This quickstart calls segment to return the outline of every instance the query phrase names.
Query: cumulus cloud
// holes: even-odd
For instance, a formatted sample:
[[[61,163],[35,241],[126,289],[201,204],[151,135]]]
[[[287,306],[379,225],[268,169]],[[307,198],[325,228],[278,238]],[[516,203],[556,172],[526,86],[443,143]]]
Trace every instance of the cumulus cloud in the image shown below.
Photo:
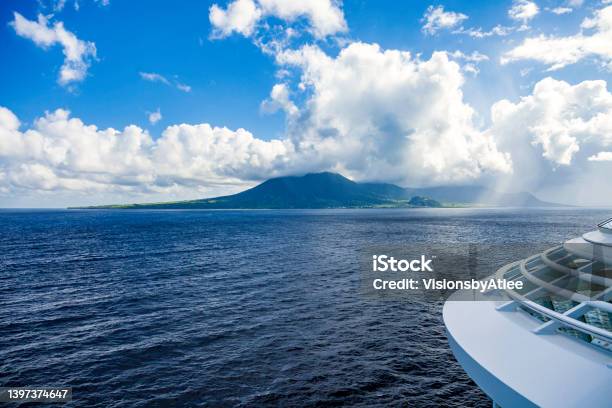
[[[591,161],[612,161],[612,152],[605,151],[607,152],[600,152],[595,155],[589,157],[588,160]]]
[[[531,191],[550,201],[583,205],[600,205],[609,203],[612,187],[608,179],[612,169],[612,162],[604,160],[609,157],[605,152],[612,151],[612,93],[608,91],[606,81],[586,81],[574,84],[550,78],[546,78],[536,83],[531,93],[515,101],[502,100],[494,104],[491,110],[491,127],[485,132],[493,139],[500,150],[511,153],[515,172],[509,177],[499,177],[496,181],[496,188]]]
[[[508,16],[514,20],[523,22],[524,25],[530,20],[534,18],[539,12],[539,8],[535,2],[527,0],[514,0],[512,7],[508,11]]]
[[[406,52],[382,49],[375,44],[352,43],[333,58],[314,45],[278,54],[278,63],[287,69],[300,69],[304,104],[300,109],[290,98],[291,93],[286,83],[277,84],[272,90],[268,102],[291,115],[285,139],[260,140],[244,129],[232,130],[204,124],[168,126],[156,140],[147,131],[132,125],[121,130],[97,128],[69,115],[68,111],[60,109],[46,114],[24,130],[15,114],[5,108],[0,109],[0,190],[5,191],[86,191],[118,193],[140,192],[157,193],[179,188],[192,189],[257,181],[275,176],[325,170],[335,170],[359,179],[387,180],[409,185],[470,182],[489,175],[512,172],[510,156],[497,150],[494,140],[475,127],[472,108],[464,102],[461,88],[464,80],[460,65],[443,52],[434,53],[429,60],[422,60]],[[469,58],[483,59],[478,54]]]
[[[48,20],[44,15],[39,14],[37,21],[28,20],[20,14],[15,11],[14,19],[10,24],[18,35],[31,40],[40,47],[46,49],[58,43],[63,48],[64,62],[60,70],[58,81],[61,85],[67,85],[73,82],[77,82],[82,81],[85,77],[90,64],[91,59],[95,59],[96,55],[96,48],[94,43],[80,40],[71,32],[65,29],[63,23],[58,21],[51,27]]]
[[[395,50],[383,50],[376,44],[352,43],[341,51],[337,57],[330,57],[316,46],[306,46],[296,51],[286,51],[278,56],[278,64],[299,67],[302,72],[301,86],[310,96],[305,104],[306,108],[289,132],[298,152],[321,168],[333,169],[360,179],[372,179],[392,181],[408,185],[467,182],[489,174],[511,172],[512,163],[509,157],[497,149],[493,141],[476,129],[473,123],[474,111],[463,99],[462,86],[464,81],[460,65],[450,60],[445,52],[435,52],[429,60],[423,61],[407,52]]]
[[[296,0],[292,1],[276,0],[258,0],[264,14],[276,17],[292,23],[299,17],[307,17],[313,34],[316,38],[321,38],[341,32],[345,32],[347,28],[343,12],[336,1],[328,0]]]
[[[598,59],[608,70],[612,69],[612,5],[595,12],[593,17],[585,19],[582,23],[580,32],[571,36],[549,36],[543,35],[525,39],[522,44],[504,54],[501,59],[502,64],[520,60],[532,60],[540,62],[549,66],[548,71],[557,70],[571,64],[574,64],[586,58],[591,57]]]
[[[556,166],[569,166],[578,152],[584,149],[590,151],[612,146],[612,94],[607,89],[606,82],[602,80],[582,82],[576,85],[546,77],[536,84],[531,95],[522,98],[516,104],[504,99],[494,104],[491,110],[492,125],[489,132],[496,142],[509,150],[514,150],[513,158],[526,154],[525,150],[529,144],[538,148],[542,157]]]
[[[461,13],[449,11],[445,11],[443,6],[429,6],[424,15],[421,21],[424,23],[422,30],[425,34],[433,35],[440,30],[445,29],[450,29],[456,27],[468,18],[468,16]]]
[[[281,109],[289,115],[292,116],[298,113],[298,107],[290,100],[289,89],[286,84],[275,84],[272,89],[269,98],[262,102],[261,109],[264,113],[273,113]]]
[[[132,125],[119,130],[88,125],[61,109],[47,113],[25,129],[15,114],[6,108],[0,108],[0,194],[14,196],[25,191],[79,191],[121,194],[141,193],[152,194],[173,191],[199,191],[202,196],[210,196],[209,189],[252,183],[275,176],[325,170],[337,171],[355,179],[387,181],[409,186],[491,182],[509,176],[516,182],[535,178],[548,170],[568,175],[576,165],[606,166],[612,145],[612,96],[605,81],[586,81],[574,85],[550,78],[538,82],[530,94],[516,101],[500,100],[491,108],[491,125],[487,128],[476,125],[475,111],[464,99],[463,92],[465,65],[486,61],[488,56],[477,52],[434,52],[428,60],[400,50],[385,50],[375,44],[355,42],[331,56],[313,44],[278,53],[276,59],[279,69],[300,73],[299,84],[283,79],[271,89],[269,98],[262,103],[262,111],[284,110],[288,116],[286,135],[283,139],[263,140],[243,129],[231,130],[206,124],[180,124],[166,127],[156,139],[145,130]],[[165,77],[154,73],[143,73],[143,78],[164,83]]]
[[[209,11],[209,20],[215,30],[214,33],[216,37],[225,37],[235,32],[249,37],[253,32],[255,25],[261,17],[262,13],[253,0],[235,0],[229,4],[225,10],[216,4],[212,5]]]
[[[159,108],[156,111],[148,113],[148,119],[151,124],[154,125],[162,119],[162,115]]]
[[[134,125],[127,126],[123,130],[99,129],[93,125],[87,125],[77,118],[71,118],[68,111],[60,109],[48,113],[36,120],[31,128],[23,129],[16,115],[6,108],[0,108],[0,183],[0,189],[5,192],[42,191],[141,192],[162,192],[180,186],[193,188],[221,183],[228,185],[248,180],[267,178],[283,167],[283,163],[288,159],[291,149],[291,143],[276,140],[264,141],[253,137],[251,133],[243,129],[233,130],[211,126],[207,124],[191,125],[184,124],[167,127],[158,139],[153,139],[148,132]]]
[[[176,87],[177,89],[187,93],[191,92],[191,86],[181,83],[177,81],[171,81],[163,75],[157,73],[151,72],[139,72],[140,77],[145,81],[162,83],[163,84]]]
[[[301,18],[305,18],[309,24],[309,31],[317,38],[321,38],[338,33],[345,32],[347,28],[343,13],[338,2],[331,0],[294,0],[290,1],[278,0],[234,0],[228,4],[225,9],[216,4],[212,5],[209,11],[209,20],[213,28],[213,38],[223,38],[234,33],[238,33],[248,37],[254,33],[260,20],[270,17],[275,17],[288,23],[292,23]]]

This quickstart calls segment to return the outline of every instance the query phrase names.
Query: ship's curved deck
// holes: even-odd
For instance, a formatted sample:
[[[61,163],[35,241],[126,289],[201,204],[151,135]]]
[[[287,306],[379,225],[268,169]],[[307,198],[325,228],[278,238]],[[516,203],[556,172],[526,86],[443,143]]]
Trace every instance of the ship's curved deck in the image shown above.
[[[611,235],[601,229],[541,253],[503,267],[494,277],[524,282],[522,290],[494,291],[485,295],[483,301],[459,301],[465,294],[457,293],[446,302],[443,313],[450,345],[456,357],[470,376],[492,399],[502,406],[574,406],[609,407],[612,400],[612,280],[612,249],[606,245]]]
[[[531,406],[554,407],[609,407],[612,400],[612,358],[605,351],[577,341],[569,336],[536,334],[532,332],[542,323],[528,314],[514,311],[500,312],[497,307],[504,304],[505,300],[477,301],[453,301],[451,297],[444,307],[443,314],[449,341],[454,354],[467,373],[487,395],[502,407],[526,407]]]

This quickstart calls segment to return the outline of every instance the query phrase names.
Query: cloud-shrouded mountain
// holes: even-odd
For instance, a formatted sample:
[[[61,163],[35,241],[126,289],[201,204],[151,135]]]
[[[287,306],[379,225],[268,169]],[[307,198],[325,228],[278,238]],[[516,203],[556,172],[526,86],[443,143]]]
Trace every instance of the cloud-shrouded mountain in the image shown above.
[[[355,182],[337,173],[324,172],[322,173],[311,173],[301,176],[292,176],[275,178],[265,181],[257,186],[237,194],[212,198],[174,202],[102,206],[89,208],[148,209],[280,209],[303,208],[351,208],[374,207],[439,207],[443,205],[537,206],[549,206],[553,204],[540,201],[530,193],[500,194],[482,187],[460,187],[456,186],[427,188],[403,188],[393,184],[381,183],[361,183]]]

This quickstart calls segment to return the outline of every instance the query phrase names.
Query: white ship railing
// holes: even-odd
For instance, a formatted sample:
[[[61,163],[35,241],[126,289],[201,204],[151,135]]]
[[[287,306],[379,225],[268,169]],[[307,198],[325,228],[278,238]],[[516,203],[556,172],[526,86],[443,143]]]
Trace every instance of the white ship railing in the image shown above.
[[[609,230],[612,230],[612,218],[610,218],[598,224],[597,227],[601,229],[601,228]]]
[[[599,276],[586,271],[588,268],[593,266],[593,262],[587,264],[577,269],[573,269],[558,263],[550,259],[549,255],[554,252],[561,249],[565,250],[563,246],[558,246],[543,252],[540,256],[543,262],[550,267],[587,282],[591,282],[603,286],[608,287],[612,286],[612,279],[603,276]],[[564,257],[560,258],[558,261],[566,259],[575,255],[569,253]]]
[[[612,297],[612,289],[609,279],[585,272],[588,266],[592,267],[593,261],[575,270],[558,263],[569,258],[572,254],[568,253],[554,260],[549,257],[557,251],[563,250],[562,245],[546,251],[542,253],[508,265],[500,269],[496,274],[499,279],[512,270],[519,272],[507,280],[516,280],[523,279],[535,285],[534,289],[522,295],[513,289],[504,291],[512,299],[496,308],[501,311],[517,310],[521,306],[542,317],[545,322],[533,330],[535,334],[555,333],[561,328],[572,329],[600,340],[598,344],[608,351],[612,351],[612,332],[579,319],[592,310],[600,310],[607,313],[612,313],[612,304],[606,301]],[[591,297],[554,285],[572,276],[588,283],[594,283],[604,288],[597,295]],[[574,306],[562,313],[535,302],[534,297],[543,295],[550,294],[578,303]],[[542,280],[534,274],[548,267],[561,273],[561,275],[549,281]],[[532,265],[535,260],[541,260],[541,264],[528,269],[527,264]]]

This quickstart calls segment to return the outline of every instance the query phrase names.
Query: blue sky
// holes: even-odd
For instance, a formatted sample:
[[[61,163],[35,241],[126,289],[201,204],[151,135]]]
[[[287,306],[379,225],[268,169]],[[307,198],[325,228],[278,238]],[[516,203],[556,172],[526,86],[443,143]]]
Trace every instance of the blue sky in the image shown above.
[[[288,8],[275,0],[240,0],[251,15],[232,12],[233,1],[162,2],[96,1],[37,1],[7,0],[0,7],[0,90],[0,105],[10,112],[4,115],[5,146],[18,138],[27,146],[28,129],[38,132],[45,153],[35,156],[0,148],[0,205],[12,206],[82,204],[102,201],[192,198],[237,191],[270,176],[322,170],[340,171],[356,179],[389,181],[404,185],[453,184],[491,184],[506,189],[527,189],[567,203],[567,192],[560,187],[576,188],[586,172],[596,186],[610,169],[608,127],[612,110],[608,103],[612,53],[605,43],[610,38],[608,5],[601,1],[511,1],[489,2],[457,1],[322,1]],[[136,153],[96,151],[102,141],[72,125],[70,138],[52,131],[52,123],[70,123],[68,118],[77,118],[83,126],[94,125],[100,131],[137,126],[144,147]],[[194,127],[179,130],[181,161],[187,167],[172,173],[170,163],[159,162],[160,142],[168,128],[179,124],[229,129],[231,136]],[[547,120],[536,126],[525,121],[537,114],[535,101],[522,103],[520,97],[536,97],[536,85],[547,78],[555,82],[542,82],[540,95],[569,99],[594,107],[588,114],[565,107],[546,110]],[[65,45],[51,31],[58,23],[90,52],[77,55],[77,79],[61,81]],[[334,87],[348,76],[365,89],[343,103],[344,89]],[[79,161],[117,160],[117,168],[107,174],[99,167],[79,165]],[[215,141],[213,149],[193,150],[192,132]],[[526,182],[519,169],[527,157],[539,163],[529,171],[539,174]],[[372,58],[381,58],[380,70],[399,63],[379,78],[368,69]],[[459,161],[437,147],[455,145],[464,155]],[[368,126],[358,127],[350,112],[360,112]],[[431,108],[414,114],[420,95]],[[385,80],[389,76],[416,71],[413,78]],[[496,124],[491,113],[493,105],[505,110]],[[582,123],[576,131],[557,130],[578,120]],[[244,141],[234,133],[243,128],[254,138]],[[577,48],[568,57],[554,49],[568,50],[563,41]],[[424,152],[429,155],[419,167],[414,158]],[[398,63],[388,51],[406,52]],[[35,124],[47,113],[48,129]],[[41,41],[28,27],[50,36]],[[447,124],[444,112],[431,111],[437,105],[449,111]],[[497,25],[499,32],[479,38],[476,34],[489,32]],[[225,156],[233,149],[245,149],[242,155]],[[385,102],[393,100],[407,107],[405,111]],[[524,121],[522,129],[508,129],[516,121]],[[112,139],[112,149],[120,149],[121,139]],[[79,151],[79,140],[86,140],[87,150]],[[64,149],[59,159],[52,143]],[[347,69],[346,76],[334,76],[339,69]],[[594,89],[588,81],[605,81]],[[445,52],[443,61],[434,56],[434,52]],[[602,203],[599,195],[587,203]],[[317,49],[316,57],[302,52]],[[512,105],[496,104],[507,99]],[[212,16],[215,8],[221,21]],[[374,107],[366,102],[380,100]]]
[[[94,123],[101,127],[122,127],[132,123],[148,127],[146,113],[160,108],[164,116],[151,131],[168,124],[208,122],[232,128],[245,127],[264,140],[279,135],[285,129],[282,115],[261,115],[259,106],[274,84],[276,67],[272,57],[263,54],[249,39],[237,35],[221,40],[210,41],[211,26],[207,12],[214,1],[179,2],[169,7],[165,1],[147,1],[147,8],[133,1],[112,1],[106,6],[94,1],[81,1],[77,12],[69,1],[56,17],[81,39],[95,42],[99,58],[88,71],[88,78],[70,91],[56,83],[57,72],[63,60],[61,49],[57,47],[44,51],[28,40],[17,36],[9,24],[15,10],[33,21],[38,13],[53,13],[53,2],[24,1],[3,1],[0,18],[3,23],[0,54],[5,56],[0,72],[3,104],[10,107],[23,120],[33,120],[46,110],[65,107],[88,123]],[[430,4],[439,4],[426,1],[383,1],[345,1],[343,9],[350,29],[347,38],[380,44],[384,48],[405,50],[429,56],[435,50],[478,51],[494,57],[511,48],[504,43],[512,38],[475,40],[446,33],[428,37],[421,32],[421,18]],[[473,104],[486,107],[501,97],[516,97],[536,79],[545,76],[541,69],[525,78],[521,77],[517,66],[500,67],[495,64],[482,64],[480,78],[468,81],[466,91]],[[448,10],[457,10],[469,16],[470,26],[487,28],[498,24],[511,24],[505,13],[513,2],[478,2],[454,1],[443,3]],[[538,31],[571,33],[589,11],[584,5],[573,13],[559,16],[549,13],[537,17]],[[186,93],[162,84],[139,80],[139,72],[154,72],[190,85],[193,92]],[[590,79],[589,71],[597,71],[589,62],[558,74],[559,79],[574,80]],[[563,2],[546,2],[553,6]]]
[[[248,41],[236,37],[225,41],[209,41],[208,2],[177,2],[170,9],[164,1],[149,1],[146,8],[135,2],[116,1],[104,6],[95,2],[81,2],[77,12],[69,2],[57,17],[81,39],[95,42],[99,60],[92,63],[87,79],[76,85],[72,92],[56,82],[57,72],[63,61],[61,49],[56,46],[44,52],[29,40],[17,36],[8,24],[13,18],[13,12],[17,11],[30,19],[35,19],[40,8],[36,2],[10,1],[2,3],[1,53],[6,61],[0,68],[3,104],[8,105],[21,118],[32,120],[46,110],[65,107],[87,122],[103,127],[121,127],[131,124],[148,125],[145,112],[160,108],[164,117],[157,125],[160,129],[170,123],[211,121],[234,128],[241,127],[252,128],[258,133],[272,133],[282,128],[282,118],[262,118],[258,113],[259,103],[268,93],[274,81],[274,67],[270,60]],[[140,80],[139,72],[154,72],[189,85],[193,91],[186,93],[162,84]],[[41,9],[44,13],[52,13],[51,9]],[[24,88],[23,81],[27,81],[28,87]]]

